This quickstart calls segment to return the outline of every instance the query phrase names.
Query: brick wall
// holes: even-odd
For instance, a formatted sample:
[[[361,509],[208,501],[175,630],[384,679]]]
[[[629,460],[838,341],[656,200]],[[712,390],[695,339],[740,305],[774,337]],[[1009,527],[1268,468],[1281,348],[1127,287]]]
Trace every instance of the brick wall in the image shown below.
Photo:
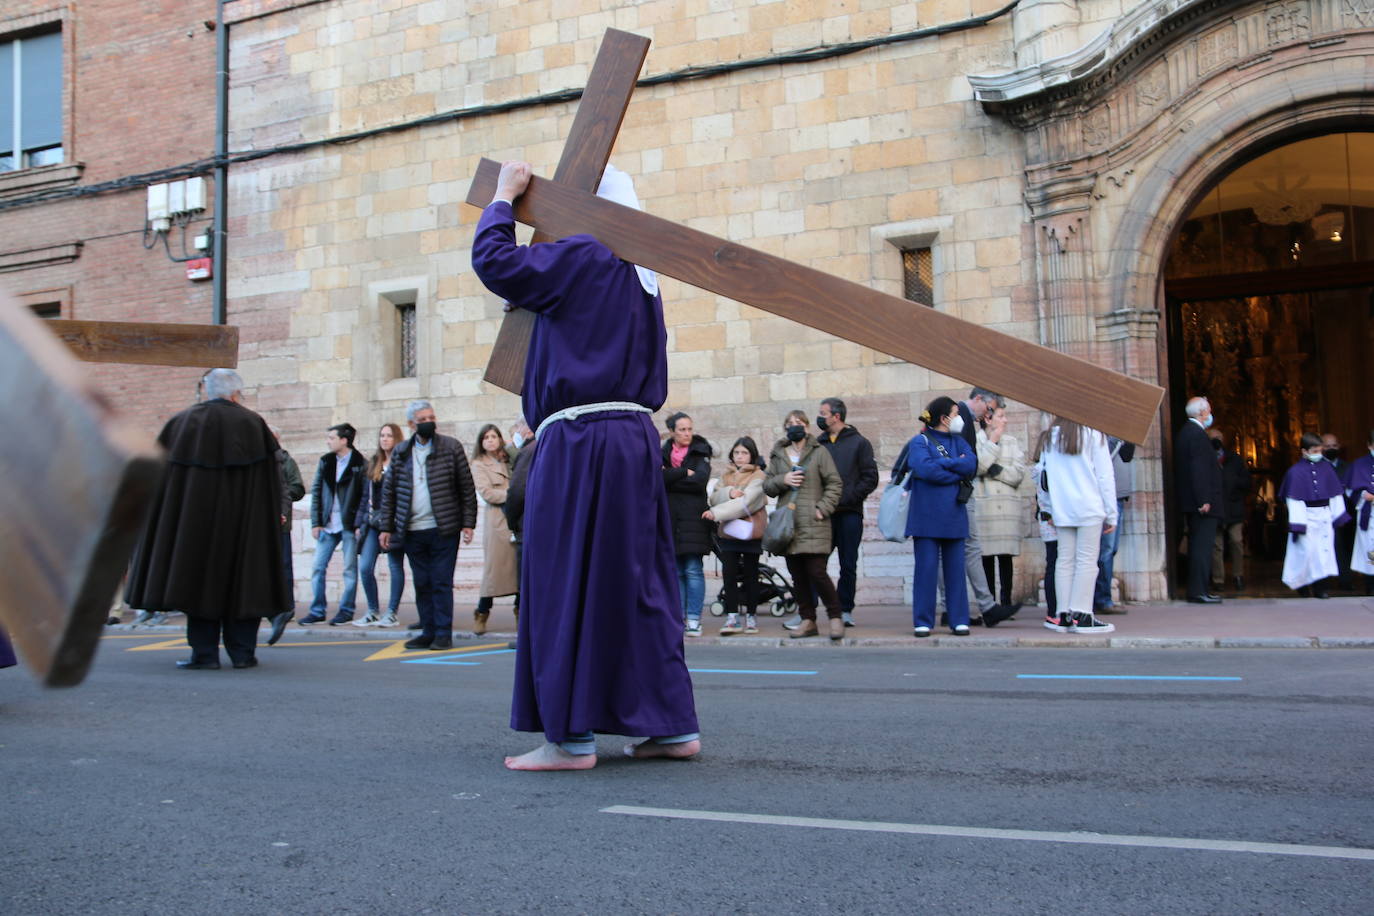
[[[215,35],[201,23],[216,16],[214,0],[79,0],[66,5],[64,22],[64,76],[68,100],[64,125],[66,159],[84,164],[79,184],[90,185],[207,158],[213,153]],[[69,290],[68,318],[209,323],[212,317],[210,284],[186,281],[184,266],[169,261],[161,246],[149,251],[143,247],[147,192],[141,188],[0,211],[0,252],[81,241],[80,256],[66,263],[0,273],[0,285],[16,295],[53,288]],[[89,369],[133,421],[155,434],[170,415],[193,401],[195,384],[203,370],[90,364]],[[55,8],[51,0],[9,0],[0,16],[0,41],[11,25]],[[181,237],[178,229],[171,236],[173,253],[180,254]],[[210,214],[193,228],[205,232]]]

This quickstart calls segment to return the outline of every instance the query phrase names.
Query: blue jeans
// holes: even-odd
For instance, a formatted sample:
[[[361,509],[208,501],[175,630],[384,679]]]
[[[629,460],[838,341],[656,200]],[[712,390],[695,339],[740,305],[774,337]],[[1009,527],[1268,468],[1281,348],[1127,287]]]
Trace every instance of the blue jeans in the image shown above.
[[[377,582],[375,574],[375,565],[380,552],[379,531],[366,527],[360,551],[359,564],[363,588],[368,606],[369,615],[378,617],[379,613]],[[390,575],[390,594],[387,612],[393,615],[397,612],[405,584],[403,551],[386,551]]]
[[[313,597],[310,613],[312,617],[325,617],[327,606],[325,582],[326,569],[335,549],[342,541],[343,551],[343,588],[339,603],[339,614],[351,617],[355,609],[357,578],[357,547],[355,535],[350,529],[335,533],[322,531],[318,537],[312,573]]]
[[[453,578],[459,546],[459,534],[443,535],[436,528],[414,531],[407,531],[404,536],[404,553],[410,564],[417,606],[422,627],[421,636],[432,638],[436,636],[451,638],[453,621]]]
[[[1114,531],[1101,535],[1098,560],[1098,574],[1094,591],[1094,608],[1111,608],[1113,604],[1111,597],[1111,587],[1115,556],[1117,552],[1127,499],[1118,499],[1118,520]]]
[[[705,593],[705,582],[703,568],[703,557],[699,555],[676,555],[676,562],[680,597],[684,619],[700,619]]]

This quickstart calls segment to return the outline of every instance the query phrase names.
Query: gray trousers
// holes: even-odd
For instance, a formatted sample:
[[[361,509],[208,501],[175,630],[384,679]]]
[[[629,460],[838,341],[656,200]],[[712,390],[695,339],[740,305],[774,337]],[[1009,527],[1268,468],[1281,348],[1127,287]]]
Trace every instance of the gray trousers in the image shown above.
[[[968,593],[972,604],[976,604],[979,613],[970,616],[978,616],[994,607],[996,603],[987,582],[986,573],[982,561],[982,554],[977,525],[975,507],[975,498],[971,497],[965,505],[967,512],[969,533],[964,542],[964,556],[966,577],[968,584]],[[943,575],[939,583],[939,604],[948,610],[944,590]]]

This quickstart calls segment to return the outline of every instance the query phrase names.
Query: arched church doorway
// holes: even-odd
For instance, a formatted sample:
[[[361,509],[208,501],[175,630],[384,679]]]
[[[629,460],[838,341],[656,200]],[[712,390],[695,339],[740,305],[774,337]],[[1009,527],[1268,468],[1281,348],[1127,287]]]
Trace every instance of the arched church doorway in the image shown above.
[[[1374,247],[1374,132],[1336,132],[1305,138],[1259,153],[1215,181],[1177,228],[1165,266],[1170,399],[1173,416],[1181,421],[1187,397],[1200,393],[1210,399],[1228,448],[1243,457],[1253,479],[1243,518],[1246,595],[1291,595],[1279,580],[1287,529],[1284,508],[1275,498],[1284,473],[1297,457],[1301,432],[1335,433],[1345,462],[1363,454],[1374,420]],[[1225,594],[1233,593],[1235,568],[1227,556]],[[1344,567],[1348,565],[1350,542],[1338,539]],[[1176,564],[1176,584],[1185,573],[1181,556]],[[1362,582],[1345,582],[1344,588],[1363,588]]]

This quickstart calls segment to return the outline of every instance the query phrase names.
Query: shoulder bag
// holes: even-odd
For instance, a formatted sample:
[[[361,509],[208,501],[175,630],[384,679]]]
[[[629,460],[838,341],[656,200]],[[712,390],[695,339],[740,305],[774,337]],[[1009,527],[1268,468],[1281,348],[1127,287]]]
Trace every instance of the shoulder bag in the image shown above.
[[[890,481],[886,486],[880,500],[877,522],[880,532],[887,541],[902,542],[906,539],[905,530],[909,512],[909,502],[910,494],[903,484],[908,471],[904,451],[894,470]]]

